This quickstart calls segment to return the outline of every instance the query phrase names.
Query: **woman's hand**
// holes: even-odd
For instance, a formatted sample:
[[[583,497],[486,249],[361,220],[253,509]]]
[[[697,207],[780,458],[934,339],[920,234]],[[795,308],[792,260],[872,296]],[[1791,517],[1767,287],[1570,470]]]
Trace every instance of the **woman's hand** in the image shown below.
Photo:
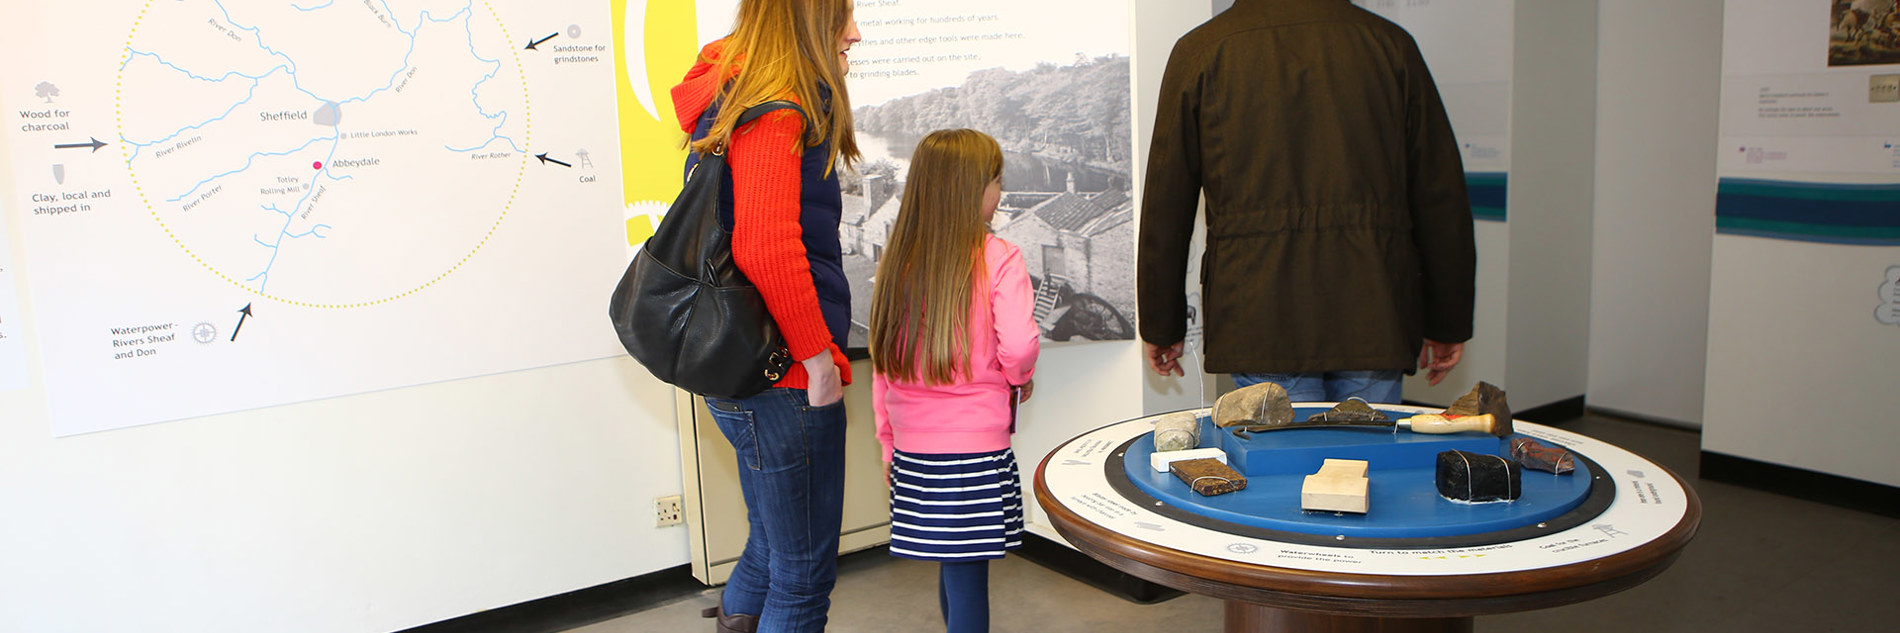
[[[814,407],[823,407],[839,402],[842,398],[842,383],[840,375],[832,360],[831,352],[827,349],[812,357],[801,361],[807,373],[808,379],[807,394],[809,404]]]

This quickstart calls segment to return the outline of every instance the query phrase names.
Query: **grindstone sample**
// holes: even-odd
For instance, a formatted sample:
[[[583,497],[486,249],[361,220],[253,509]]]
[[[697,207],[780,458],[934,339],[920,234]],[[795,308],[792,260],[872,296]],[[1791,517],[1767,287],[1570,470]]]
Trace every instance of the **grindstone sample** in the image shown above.
[[[1189,412],[1177,412],[1164,415],[1155,423],[1154,444],[1156,452],[1175,451],[1191,449],[1198,447],[1201,427],[1200,419],[1194,414]]]
[[[1234,492],[1246,488],[1247,479],[1228,465],[1216,459],[1196,459],[1173,462],[1170,466],[1171,472],[1179,479],[1188,484],[1193,491],[1203,496],[1212,496]]]
[[[1283,388],[1273,383],[1263,383],[1231,391],[1220,397],[1213,408],[1213,419],[1217,427],[1265,425],[1281,426],[1291,421],[1294,415],[1290,399]]]
[[[1516,462],[1501,456],[1454,450],[1438,453],[1436,467],[1436,486],[1440,495],[1456,502],[1478,503],[1516,500],[1521,494],[1521,466]]]

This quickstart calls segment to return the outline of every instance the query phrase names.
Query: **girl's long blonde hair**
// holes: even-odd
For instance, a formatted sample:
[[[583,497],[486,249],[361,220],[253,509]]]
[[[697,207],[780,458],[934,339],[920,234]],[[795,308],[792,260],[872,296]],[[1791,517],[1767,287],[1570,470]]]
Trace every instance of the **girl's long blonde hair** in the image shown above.
[[[726,146],[739,117],[747,107],[789,96],[802,106],[807,120],[803,146],[788,149],[795,152],[830,141],[827,171],[842,158],[851,165],[861,158],[853,132],[851,108],[836,47],[852,20],[853,0],[741,0],[732,33],[726,36],[719,60],[700,60],[713,63],[718,77],[733,77],[722,90],[720,110],[705,138],[688,145],[693,152],[709,152]],[[820,85],[830,88],[829,108],[820,96]]]
[[[1002,174],[1003,156],[995,139],[974,130],[956,129],[935,131],[921,140],[911,158],[899,213],[877,269],[871,309],[869,339],[874,371],[900,381],[947,385],[970,375],[969,315],[973,301],[988,301],[983,251],[988,229],[981,215],[985,188]]]

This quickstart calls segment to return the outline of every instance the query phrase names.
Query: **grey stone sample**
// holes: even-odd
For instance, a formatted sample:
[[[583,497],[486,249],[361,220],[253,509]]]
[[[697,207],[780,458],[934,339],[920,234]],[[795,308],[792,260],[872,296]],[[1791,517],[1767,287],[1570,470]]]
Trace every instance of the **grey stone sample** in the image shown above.
[[[1201,424],[1200,419],[1194,414],[1186,411],[1165,414],[1155,423],[1154,438],[1155,451],[1160,452],[1192,449],[1198,447]]]

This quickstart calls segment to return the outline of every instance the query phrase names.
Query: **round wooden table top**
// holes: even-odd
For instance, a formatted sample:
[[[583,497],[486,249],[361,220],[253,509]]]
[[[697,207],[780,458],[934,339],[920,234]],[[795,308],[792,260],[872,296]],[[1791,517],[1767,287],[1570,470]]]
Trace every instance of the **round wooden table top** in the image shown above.
[[[1184,591],[1272,608],[1360,617],[1393,618],[1455,618],[1547,608],[1589,600],[1633,587],[1665,571],[1695,534],[1702,514],[1699,499],[1672,471],[1613,445],[1550,427],[1516,421],[1517,432],[1594,459],[1614,479],[1616,498],[1601,514],[1575,527],[1519,540],[1451,548],[1348,548],[1289,543],[1234,534],[1170,519],[1121,496],[1109,483],[1106,470],[1110,457],[1131,439],[1150,431],[1156,415],[1117,423],[1077,436],[1050,453],[1038,467],[1033,488],[1052,525],[1076,548],[1125,573]],[[1380,405],[1381,409],[1435,413],[1436,409]]]

